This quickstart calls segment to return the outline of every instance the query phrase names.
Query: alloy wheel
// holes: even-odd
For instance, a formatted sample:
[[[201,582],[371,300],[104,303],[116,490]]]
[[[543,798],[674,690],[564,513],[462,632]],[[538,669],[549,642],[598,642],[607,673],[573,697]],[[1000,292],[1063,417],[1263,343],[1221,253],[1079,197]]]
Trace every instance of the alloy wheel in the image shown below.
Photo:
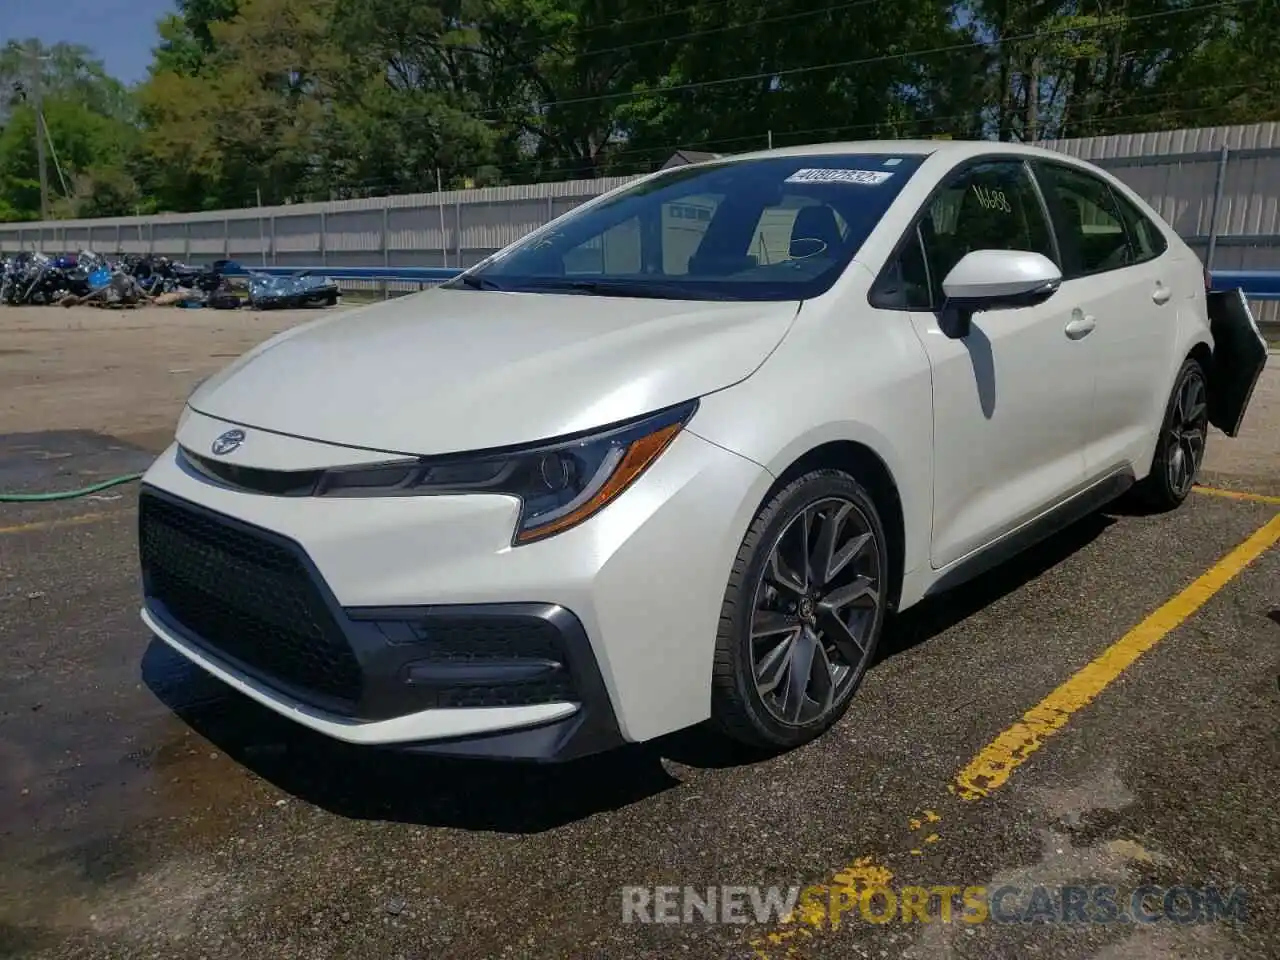
[[[1177,496],[1182,497],[1190,492],[1204,455],[1208,423],[1206,392],[1204,378],[1194,369],[1184,378],[1177,391],[1166,441],[1167,445],[1166,467],[1169,486]]]
[[[880,546],[870,521],[856,504],[842,497],[828,497],[808,506],[787,524],[769,552],[755,593],[750,642],[756,690],[769,713],[780,723],[798,727],[820,720],[841,704],[856,684],[871,655],[881,600]]]

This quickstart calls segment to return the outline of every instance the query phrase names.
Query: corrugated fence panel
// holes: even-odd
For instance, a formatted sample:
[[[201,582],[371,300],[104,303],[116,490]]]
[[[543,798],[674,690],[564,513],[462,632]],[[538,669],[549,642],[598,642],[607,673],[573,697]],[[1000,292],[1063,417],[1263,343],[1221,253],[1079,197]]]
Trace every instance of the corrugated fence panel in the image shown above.
[[[327,214],[325,248],[328,255],[361,252],[381,252],[382,209],[371,210],[346,210]]]
[[[1259,124],[1212,127],[1083,138],[1068,140],[1043,141],[1038,145],[1087,160],[1140,157],[1151,158],[1180,154],[1217,151],[1224,145],[1233,150],[1280,148],[1280,123],[1271,122]]]
[[[187,235],[189,255],[194,259],[206,260],[223,258],[226,254],[229,237],[227,222],[204,221],[188,224]]]
[[[431,208],[392,208],[387,211],[387,249],[393,251],[432,251],[439,253],[450,248],[449,222],[452,218],[453,208],[439,203]]]
[[[303,252],[316,254],[321,250],[321,235],[323,215],[318,213],[308,215],[276,217],[273,234],[275,250],[281,254]]]
[[[161,220],[152,222],[150,229],[151,233],[152,250],[157,254],[172,257],[184,257],[189,256],[187,246],[188,222],[179,220]]]
[[[1218,220],[1219,233],[1230,235],[1274,235],[1280,231],[1280,224],[1277,220],[1277,192],[1280,188],[1280,156],[1249,157],[1236,162],[1228,162]]]
[[[228,219],[226,223],[228,234],[226,247],[228,259],[259,263],[263,262],[263,255],[268,253],[268,235],[269,225],[266,218],[249,218]]]

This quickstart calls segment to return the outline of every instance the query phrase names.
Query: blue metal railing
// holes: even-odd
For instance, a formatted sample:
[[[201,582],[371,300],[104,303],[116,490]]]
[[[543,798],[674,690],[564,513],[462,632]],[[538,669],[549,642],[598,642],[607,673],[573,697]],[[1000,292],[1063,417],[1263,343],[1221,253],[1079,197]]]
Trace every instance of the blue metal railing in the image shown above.
[[[323,275],[335,280],[355,280],[421,283],[440,283],[458,276],[463,270],[455,268],[431,267],[357,267],[327,266],[291,267],[273,266],[257,266],[232,261],[222,268],[222,274],[229,276],[245,275],[251,273],[267,274],[273,276],[290,276],[306,273]]]
[[[237,263],[225,272],[231,275],[254,272],[278,276],[287,276],[302,273],[323,274],[335,280],[355,280],[398,283],[437,284],[456,277],[462,271],[457,268],[433,267],[343,267],[339,266],[283,267],[278,266],[256,267]],[[1253,300],[1280,300],[1280,271],[1250,270],[1216,270],[1211,273],[1213,289],[1243,289],[1247,297]]]
[[[1248,298],[1260,301],[1271,301],[1280,300],[1280,271],[1250,270],[1216,270],[1211,272],[1211,282],[1214,289],[1242,289]]]

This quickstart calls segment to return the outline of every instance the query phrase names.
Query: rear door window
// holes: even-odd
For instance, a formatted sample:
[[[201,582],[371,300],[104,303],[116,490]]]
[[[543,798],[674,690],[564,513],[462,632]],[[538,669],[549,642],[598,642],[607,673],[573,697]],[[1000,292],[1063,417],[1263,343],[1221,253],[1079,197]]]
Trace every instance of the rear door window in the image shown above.
[[[1085,276],[1129,266],[1143,259],[1131,244],[1123,213],[1115,195],[1106,181],[1064,164],[1036,161],[1036,172],[1051,210],[1064,259],[1064,277]]]

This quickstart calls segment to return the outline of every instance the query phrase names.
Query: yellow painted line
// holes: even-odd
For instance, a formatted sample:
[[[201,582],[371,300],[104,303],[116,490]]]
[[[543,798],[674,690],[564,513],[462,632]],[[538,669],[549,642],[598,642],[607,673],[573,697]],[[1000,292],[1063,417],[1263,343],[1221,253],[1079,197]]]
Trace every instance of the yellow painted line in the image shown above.
[[[18,534],[53,529],[64,527],[84,525],[107,519],[118,514],[118,511],[108,513],[91,513],[43,521],[35,521],[17,525],[0,527],[0,535]]]
[[[1280,515],[1275,516],[1173,598],[1169,600],[1045,698],[973,758],[948,786],[952,793],[966,801],[982,799],[1008,781],[1014,770],[1066,724],[1072,715],[1094,699],[1129,666],[1205,604],[1212,596],[1280,539]],[[749,941],[757,960],[795,960],[803,956],[803,945],[826,929],[839,926],[841,915],[873,888],[889,888],[894,875],[880,859],[863,856],[834,874],[830,883],[805,887],[796,910],[778,927]],[[922,844],[937,844],[941,838],[937,825],[943,818],[930,809],[910,818],[903,848],[915,856],[923,855]]]
[[[1067,723],[1071,716],[1090,703],[1127,668],[1194,613],[1249,564],[1280,539],[1280,515],[1275,516],[1180,593],[1168,601],[1023,715],[1022,720],[1002,732],[960,771],[950,789],[963,800],[978,800],[1005,783],[1016,769]]]
[[[1207,495],[1244,501],[1261,503],[1280,506],[1280,496],[1272,496],[1247,492],[1198,485],[1193,488],[1196,492]]]
[[[893,880],[893,872],[872,857],[861,857],[834,875],[830,884],[815,884],[803,889],[795,912],[783,921],[785,928],[767,933],[752,941],[753,954],[760,960],[782,957],[790,960],[799,956],[799,944],[828,925],[839,926],[841,915],[846,912],[852,912],[863,896],[876,890],[888,888]]]

